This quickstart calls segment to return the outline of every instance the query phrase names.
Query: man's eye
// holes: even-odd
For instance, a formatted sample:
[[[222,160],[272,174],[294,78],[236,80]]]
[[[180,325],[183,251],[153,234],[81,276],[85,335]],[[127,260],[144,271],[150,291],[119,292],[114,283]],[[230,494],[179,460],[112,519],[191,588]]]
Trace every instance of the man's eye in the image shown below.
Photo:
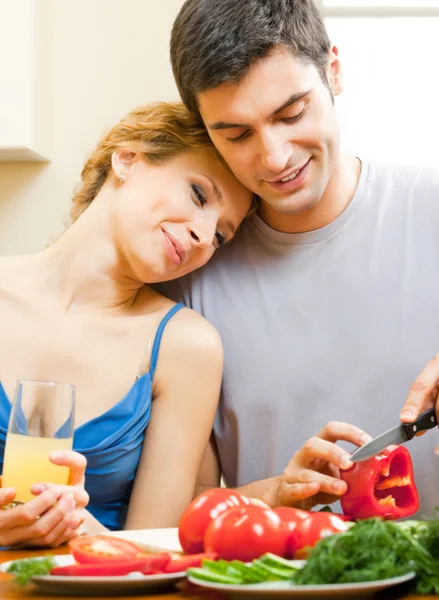
[[[299,120],[304,115],[306,111],[306,107],[304,108],[303,108],[301,112],[297,114],[290,117],[285,117],[281,119],[284,122],[289,123],[293,123]]]
[[[249,133],[250,132],[246,131],[245,132],[238,136],[239,137],[231,138],[226,138],[228,142],[235,143],[243,140],[248,137]]]
[[[203,189],[197,185],[193,184],[191,186],[193,194],[194,197],[196,201],[200,206],[204,206],[207,202],[207,196]]]
[[[216,230],[215,236],[218,246],[218,247],[223,245],[226,241],[226,239],[224,235],[218,230]]]

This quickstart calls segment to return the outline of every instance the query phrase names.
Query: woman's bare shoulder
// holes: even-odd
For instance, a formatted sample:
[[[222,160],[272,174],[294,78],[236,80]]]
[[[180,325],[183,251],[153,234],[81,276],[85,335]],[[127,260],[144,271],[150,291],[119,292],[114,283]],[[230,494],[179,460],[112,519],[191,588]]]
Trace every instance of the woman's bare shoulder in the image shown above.
[[[171,319],[167,325],[165,338],[171,341],[174,346],[187,346],[197,347],[201,346],[222,348],[221,338],[215,327],[201,315],[188,307],[182,307]],[[143,299],[143,310],[149,313],[152,309],[158,313],[164,315],[177,304],[154,290],[152,296],[148,291],[148,296]]]
[[[201,315],[188,307],[184,307],[175,316],[175,320],[173,324],[173,342],[188,344],[188,341],[195,346],[223,348],[220,336],[215,327]]]

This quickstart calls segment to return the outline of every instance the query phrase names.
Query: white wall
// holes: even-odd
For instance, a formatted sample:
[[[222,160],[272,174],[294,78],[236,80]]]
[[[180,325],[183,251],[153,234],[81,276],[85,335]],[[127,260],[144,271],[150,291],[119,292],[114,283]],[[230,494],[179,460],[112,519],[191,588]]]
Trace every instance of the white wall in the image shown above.
[[[44,0],[53,4],[53,33],[44,39],[46,54],[52,54],[53,83],[47,95],[50,109],[49,128],[53,128],[52,162],[47,164],[29,163],[0,163],[0,255],[31,252],[42,248],[49,238],[62,232],[63,217],[68,211],[72,190],[78,179],[85,156],[105,128],[110,126],[135,105],[159,99],[168,100],[177,99],[177,94],[169,63],[169,39],[172,23],[184,0]],[[437,143],[439,136],[437,66],[439,58],[439,18],[405,18],[327,17],[327,23],[331,37],[339,47],[346,78],[346,90],[337,100],[342,126],[344,147],[363,156],[389,161],[439,165]],[[0,70],[9,64],[13,57],[0,53]]]
[[[0,255],[32,252],[41,249],[52,235],[56,236],[62,231],[63,217],[68,211],[73,188],[78,180],[84,159],[102,132],[135,105],[160,99],[173,100],[178,97],[169,62],[169,37],[173,21],[184,0],[53,0],[53,40],[49,35],[45,41],[50,50],[53,44],[53,89],[48,90],[48,99],[53,98],[53,108],[49,125],[53,127],[52,163],[0,163]],[[14,58],[2,53],[0,60],[0,70]],[[7,3],[14,0],[0,0]]]
[[[364,17],[328,17],[326,21],[332,42],[338,46],[345,77],[345,92],[335,101],[341,119],[343,147],[362,156],[381,161],[402,164],[418,164],[439,167],[439,119],[438,106],[439,16],[419,17]]]

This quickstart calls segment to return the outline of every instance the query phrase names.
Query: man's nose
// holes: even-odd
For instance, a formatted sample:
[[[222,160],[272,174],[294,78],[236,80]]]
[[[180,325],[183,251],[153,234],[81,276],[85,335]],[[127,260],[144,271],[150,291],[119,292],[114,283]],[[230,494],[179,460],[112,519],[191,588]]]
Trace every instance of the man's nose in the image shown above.
[[[283,140],[276,136],[267,136],[261,138],[259,154],[260,152],[260,159],[263,167],[268,171],[274,173],[279,173],[283,171],[287,165],[289,160],[288,144]]]
[[[189,230],[191,241],[192,246],[200,249],[204,249],[212,245],[214,238],[216,226],[212,219],[205,218],[194,221],[192,221],[189,226]]]

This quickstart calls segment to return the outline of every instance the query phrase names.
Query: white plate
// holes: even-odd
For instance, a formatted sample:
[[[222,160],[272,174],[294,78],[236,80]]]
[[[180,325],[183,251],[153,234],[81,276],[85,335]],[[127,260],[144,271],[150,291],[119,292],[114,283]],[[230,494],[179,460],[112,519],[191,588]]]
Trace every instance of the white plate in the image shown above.
[[[77,596],[86,595],[125,595],[143,592],[153,592],[171,587],[186,576],[185,572],[159,575],[143,575],[139,573],[135,573],[125,576],[92,577],[66,576],[56,576],[50,575],[32,577],[31,581],[42,591],[57,594]],[[63,566],[75,563],[73,555],[54,555],[53,557],[57,566]],[[9,561],[0,564],[0,570],[6,573],[8,568],[14,561]]]
[[[147,551],[156,552],[164,551],[173,552],[182,552],[182,548],[179,541],[178,534],[178,527],[173,528],[152,529],[140,530],[131,530],[111,532],[105,532],[105,535],[112,536],[135,542]]]
[[[295,585],[287,581],[272,582],[236,585],[201,581],[189,575],[187,580],[200,587],[221,592],[230,598],[254,598],[258,600],[266,599],[270,600],[275,597],[316,598],[364,597],[373,595],[383,589],[403,583],[415,578],[416,574],[412,572],[398,577],[371,582],[317,585]],[[303,565],[303,561],[296,561],[298,567]]]

